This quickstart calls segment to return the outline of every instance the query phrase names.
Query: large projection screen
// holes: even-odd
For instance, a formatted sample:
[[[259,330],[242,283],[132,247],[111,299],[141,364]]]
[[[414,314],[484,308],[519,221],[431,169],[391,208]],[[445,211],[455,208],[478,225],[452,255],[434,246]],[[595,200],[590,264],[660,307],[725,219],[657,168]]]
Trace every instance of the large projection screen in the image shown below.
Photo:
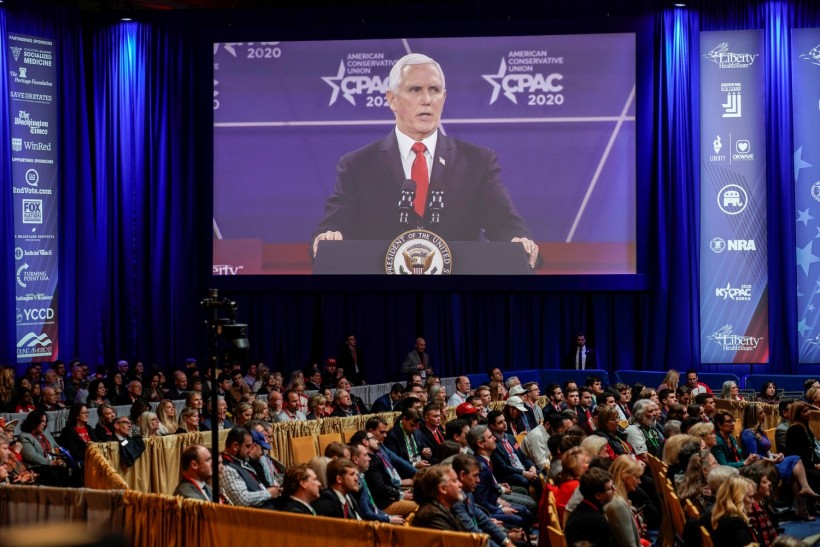
[[[310,243],[336,185],[338,160],[348,153],[390,136],[396,121],[384,98],[392,63],[408,53],[424,53],[439,62],[445,75],[447,97],[441,120],[441,132],[448,137],[491,149],[497,156],[502,184],[540,249],[543,263],[535,274],[636,274],[636,38],[634,33],[611,34],[235,43],[214,43],[214,102],[213,271],[214,275],[309,274],[314,270]],[[372,173],[379,183],[395,188],[395,200],[388,206],[397,218],[396,236],[408,228],[397,223],[401,181],[382,173]]]

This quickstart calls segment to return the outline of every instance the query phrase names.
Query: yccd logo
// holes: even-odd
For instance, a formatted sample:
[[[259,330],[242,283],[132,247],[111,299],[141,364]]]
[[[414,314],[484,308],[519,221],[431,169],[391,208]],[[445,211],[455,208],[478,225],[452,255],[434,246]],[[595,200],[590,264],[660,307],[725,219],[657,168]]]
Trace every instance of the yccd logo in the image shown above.
[[[29,309],[23,309],[23,315],[27,321],[41,321],[50,320],[54,318],[54,312],[53,308],[49,308]]]

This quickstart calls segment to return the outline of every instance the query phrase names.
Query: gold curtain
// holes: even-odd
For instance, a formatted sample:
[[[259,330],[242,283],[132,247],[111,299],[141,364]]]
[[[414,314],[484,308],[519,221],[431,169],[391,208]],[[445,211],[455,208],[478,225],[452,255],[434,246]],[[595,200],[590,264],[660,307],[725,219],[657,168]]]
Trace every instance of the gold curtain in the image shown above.
[[[23,535],[39,534],[40,539],[75,537],[90,539],[105,533],[120,533],[135,547],[182,547],[188,545],[203,547],[220,547],[224,545],[249,545],[253,544],[304,545],[320,542],[327,547],[387,546],[394,547],[485,547],[487,535],[479,534],[465,534],[427,530],[378,523],[316,517],[256,509],[227,506],[154,494],[147,494],[131,491],[103,491],[10,485],[0,487],[0,520],[4,542],[18,527]]]
[[[715,398],[716,408],[720,410],[726,410],[732,413],[738,424],[742,424],[742,418],[745,408],[749,406],[750,402],[744,401],[732,401],[725,399]],[[754,403],[762,408],[765,414],[765,420],[763,426],[764,430],[774,428],[779,424],[780,420],[778,406],[769,404],[759,403]],[[814,422],[815,414],[820,418],[820,413],[813,413],[812,417]],[[742,426],[738,425],[738,432]]]

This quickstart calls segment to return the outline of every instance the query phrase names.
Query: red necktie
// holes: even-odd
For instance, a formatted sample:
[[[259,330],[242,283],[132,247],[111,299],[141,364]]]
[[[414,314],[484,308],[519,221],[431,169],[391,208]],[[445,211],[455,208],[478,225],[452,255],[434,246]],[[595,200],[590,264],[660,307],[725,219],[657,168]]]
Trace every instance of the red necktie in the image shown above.
[[[417,154],[411,168],[411,179],[416,182],[416,196],[414,202],[414,211],[423,218],[426,205],[426,201],[429,184],[429,176],[425,156],[426,146],[420,142],[415,142],[411,149]]]
[[[349,510],[349,506],[348,502],[345,502],[343,506],[343,514],[345,519],[351,518],[350,517]]]

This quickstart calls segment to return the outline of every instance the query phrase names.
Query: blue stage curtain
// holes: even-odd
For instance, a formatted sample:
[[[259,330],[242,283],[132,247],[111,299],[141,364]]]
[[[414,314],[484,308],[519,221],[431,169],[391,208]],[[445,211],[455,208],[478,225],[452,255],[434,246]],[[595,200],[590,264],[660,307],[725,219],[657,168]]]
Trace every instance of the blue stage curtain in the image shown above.
[[[96,277],[78,278],[78,283],[98,292],[100,305],[99,321],[99,331],[102,337],[102,352],[109,364],[117,359],[143,360],[147,366],[155,362],[167,366],[177,365],[199,348],[197,333],[202,331],[198,267],[199,241],[196,219],[207,212],[200,206],[201,194],[210,190],[195,188],[199,169],[209,169],[208,163],[197,160],[193,147],[195,140],[194,39],[171,17],[163,23],[120,22],[96,27],[92,34],[91,80],[93,84],[94,153],[96,178],[89,196],[93,201],[97,257],[95,261]],[[84,316],[78,305],[78,319]]]

